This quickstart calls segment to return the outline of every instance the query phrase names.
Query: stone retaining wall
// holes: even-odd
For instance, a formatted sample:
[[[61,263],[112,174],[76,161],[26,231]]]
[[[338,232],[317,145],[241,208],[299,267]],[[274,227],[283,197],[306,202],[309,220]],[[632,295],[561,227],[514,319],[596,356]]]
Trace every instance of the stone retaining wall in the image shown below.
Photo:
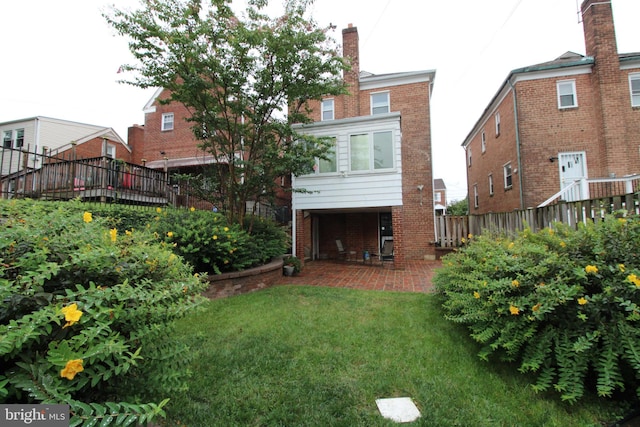
[[[283,274],[283,262],[281,258],[278,258],[265,265],[246,270],[209,276],[210,287],[202,294],[207,298],[214,299],[242,294],[269,287],[281,281]]]

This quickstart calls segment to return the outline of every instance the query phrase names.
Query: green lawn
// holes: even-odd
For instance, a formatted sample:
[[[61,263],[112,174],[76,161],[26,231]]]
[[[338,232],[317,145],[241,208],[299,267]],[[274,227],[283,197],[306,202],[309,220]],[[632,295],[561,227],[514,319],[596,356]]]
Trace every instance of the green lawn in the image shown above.
[[[560,402],[558,396],[535,394],[528,386],[530,379],[518,373],[513,366],[480,361],[476,355],[478,348],[467,336],[464,329],[443,319],[436,295],[309,287],[283,286],[245,295],[208,302],[204,310],[179,321],[179,334],[170,338],[189,342],[196,356],[189,391],[172,397],[168,410],[168,425],[203,426],[375,426],[398,425],[379,416],[375,398],[412,396],[423,416],[411,425],[438,426],[600,426],[615,419],[614,406],[588,398],[573,406]]]

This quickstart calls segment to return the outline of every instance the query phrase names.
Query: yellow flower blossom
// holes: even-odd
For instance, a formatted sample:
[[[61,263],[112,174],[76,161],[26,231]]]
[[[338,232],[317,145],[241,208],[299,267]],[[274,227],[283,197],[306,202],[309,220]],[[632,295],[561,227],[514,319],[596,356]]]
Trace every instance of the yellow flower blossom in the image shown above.
[[[640,288],[640,278],[636,275],[632,273],[627,276],[627,280],[633,284],[638,288]]]
[[[172,238],[174,235],[174,233],[170,231],[168,232],[167,233],[167,237]]]
[[[566,243],[563,241],[561,241],[560,244],[561,247],[564,248],[566,247]]]
[[[125,230],[125,234],[128,236],[131,236],[132,235],[132,231],[128,230]]]
[[[511,314],[514,315],[518,315],[520,312],[519,308],[511,304],[509,309]]]
[[[511,283],[513,287],[519,287],[520,283],[517,279],[512,280],[512,283]]]
[[[512,242],[508,245],[508,249],[513,249],[515,245],[514,242]]]
[[[69,380],[73,380],[76,374],[84,370],[83,365],[83,359],[74,359],[70,360],[66,363],[65,369],[64,367],[60,372],[60,376]]]
[[[537,304],[532,307],[532,311],[535,312],[539,311],[539,310],[541,306],[541,304],[539,303]]]
[[[577,300],[577,301],[579,305],[586,305],[588,302],[586,298],[582,297]]]
[[[625,272],[625,268],[624,264],[618,264],[618,268],[620,272]]]
[[[92,221],[92,213],[87,211],[85,211],[83,215],[83,221],[86,223],[88,223]]]
[[[467,239],[472,239],[473,238],[473,234],[469,233],[467,237],[469,238]]]
[[[115,228],[111,229],[110,229],[109,233],[111,242],[115,243],[117,239],[117,229]]]
[[[74,303],[61,309],[62,314],[64,314],[67,322],[63,327],[64,328],[71,326],[75,323],[78,322],[83,313],[77,308],[77,304]]]
[[[158,207],[156,209],[157,214],[158,213],[162,213],[162,208]]]
[[[596,266],[592,265],[587,265],[585,268],[586,273],[591,274],[595,274],[598,272],[598,268]]]
[[[191,208],[190,206],[190,211],[193,212],[197,209],[196,208],[192,206]]]
[[[225,226],[223,230],[226,232],[230,231],[229,230],[229,228]]]
[[[473,296],[475,297],[473,298],[479,299],[480,297],[480,295],[478,291],[474,291]]]
[[[218,238],[218,236],[217,235],[213,235],[212,238],[213,240],[217,240]]]

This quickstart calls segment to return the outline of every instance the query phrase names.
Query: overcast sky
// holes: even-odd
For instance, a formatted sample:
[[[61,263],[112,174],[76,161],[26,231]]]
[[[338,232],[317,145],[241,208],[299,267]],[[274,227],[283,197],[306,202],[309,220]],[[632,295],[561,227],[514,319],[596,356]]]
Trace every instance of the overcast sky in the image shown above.
[[[335,24],[337,28],[332,36],[341,42],[341,30],[351,23],[358,28],[360,43],[360,68],[375,74],[424,70],[436,70],[435,86],[431,105],[434,178],[443,178],[447,187],[449,201],[466,197],[466,174],[462,142],[511,70],[554,59],[567,51],[585,54],[583,30],[578,13],[578,0],[316,0],[310,13],[320,25]],[[40,115],[113,128],[126,141],[128,126],[144,123],[143,107],[153,94],[153,90],[144,90],[117,83],[124,75],[116,73],[120,65],[133,61],[125,40],[108,27],[100,12],[112,3],[120,8],[136,6],[135,0],[27,0],[15,1],[1,0],[0,5],[0,43],[2,55],[0,73],[0,123]],[[619,53],[640,52],[639,0],[612,0]],[[245,0],[235,0],[236,4],[243,5]]]

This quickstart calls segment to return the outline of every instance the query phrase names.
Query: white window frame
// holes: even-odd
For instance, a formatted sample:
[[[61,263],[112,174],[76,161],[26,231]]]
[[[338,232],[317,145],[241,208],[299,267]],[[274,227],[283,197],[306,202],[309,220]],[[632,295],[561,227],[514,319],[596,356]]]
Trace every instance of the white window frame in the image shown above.
[[[371,93],[370,98],[370,103],[371,115],[381,114],[385,114],[390,112],[390,95],[388,91],[383,92],[379,92]],[[380,98],[380,100],[374,103],[374,98]],[[384,102],[380,102],[384,96]]]
[[[484,153],[486,152],[486,134],[484,129],[483,128],[481,135],[481,152]]]
[[[105,148],[106,152],[105,150],[104,156],[107,157],[114,159],[116,158],[116,146],[113,144],[107,144]]]
[[[333,170],[327,170],[323,171],[323,165],[329,165],[330,163],[329,161],[319,158],[315,158],[314,173],[317,175],[321,174],[324,175],[329,174],[333,174],[337,173],[338,162],[337,139],[336,137],[327,137],[332,140],[332,146],[327,153],[327,157],[333,157]]]
[[[575,80],[561,80],[556,82],[557,92],[557,100],[559,109],[565,109],[574,108],[578,107],[576,84]],[[570,95],[573,99],[572,105],[562,105],[562,98]],[[571,93],[567,93],[567,89],[569,89]]]
[[[629,76],[629,86],[631,101],[631,107],[640,107],[640,73],[630,73]],[[636,85],[636,89],[634,91],[634,81]]]
[[[479,207],[479,196],[478,185],[476,182],[473,186],[474,194],[474,207],[477,208]]]
[[[395,134],[393,130],[389,129],[390,130],[383,130],[367,132],[358,132],[349,135],[348,143],[349,149],[349,171],[357,173],[360,172],[380,172],[393,170],[395,166],[396,149],[395,144]],[[391,136],[391,159],[392,165],[387,168],[376,168],[375,161],[375,152],[376,154],[374,138],[376,134],[383,134],[388,132]],[[352,137],[367,134],[369,160],[368,169],[353,169],[352,154],[353,156],[352,147]]]
[[[321,121],[327,121],[334,120],[335,116],[335,108],[334,99],[323,99],[321,103]]]
[[[434,201],[438,203],[440,203],[442,200],[442,193],[439,191],[435,191],[434,194]]]
[[[161,131],[169,131],[174,129],[175,122],[174,124],[175,118],[174,113],[163,113],[162,116],[161,127]]]
[[[509,162],[505,164],[504,163],[503,168],[504,186],[505,190],[507,189],[511,189],[513,186],[513,170],[511,166],[511,162]]]
[[[501,113],[497,112],[494,114],[495,126],[495,133],[496,137],[500,136],[501,128],[501,121],[500,114]]]
[[[2,148],[7,148],[18,149],[22,148],[24,144],[24,140],[25,130],[23,127],[18,129],[10,130],[3,131],[2,136]]]
[[[471,168],[472,164],[472,151],[471,147],[468,147],[467,150],[468,168]]]
[[[2,147],[8,149],[13,148],[13,131],[9,130],[10,131],[3,131],[2,138]]]
[[[488,175],[489,189],[489,195],[492,196],[494,195],[494,186],[493,175],[491,174]]]

